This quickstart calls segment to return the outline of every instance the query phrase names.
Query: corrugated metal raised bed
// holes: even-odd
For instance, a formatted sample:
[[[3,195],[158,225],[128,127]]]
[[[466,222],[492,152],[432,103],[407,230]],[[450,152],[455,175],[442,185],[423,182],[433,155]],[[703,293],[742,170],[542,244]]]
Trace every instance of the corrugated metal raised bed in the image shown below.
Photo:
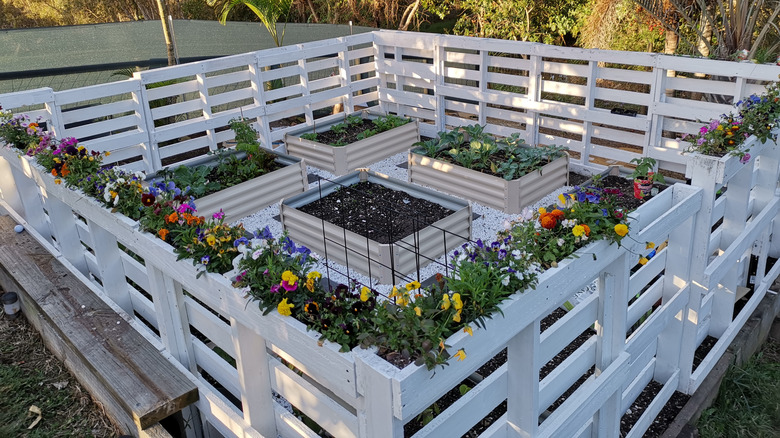
[[[301,138],[301,134],[313,131],[309,128],[296,132],[286,134],[284,138],[288,154],[305,159],[307,164],[340,176],[359,168],[364,167],[398,153],[406,151],[411,148],[414,143],[420,140],[417,120],[406,124],[352,143],[342,146],[334,146]],[[356,112],[355,114],[367,119],[376,119],[379,115],[367,112]],[[316,128],[323,131],[340,122],[341,120]]]
[[[315,252],[361,273],[378,279],[380,283],[388,284],[403,280],[403,275],[410,274],[470,239],[472,213],[470,203],[459,199],[366,170],[360,170],[323,184],[321,189],[312,189],[282,201],[280,208],[281,220],[284,228],[293,240],[308,247]],[[298,209],[345,186],[349,186],[362,181],[367,181],[436,203],[455,212],[414,234],[397,240],[391,244],[383,244],[320,219]]]
[[[537,170],[510,181],[503,178],[491,175],[416,153],[413,149],[409,154],[409,182],[423,185],[509,213],[520,213],[523,208],[534,203],[555,189],[567,184],[569,156],[565,155],[556,159]]]
[[[195,203],[199,214],[208,217],[222,209],[225,214],[225,222],[231,222],[243,218],[287,197],[303,192],[308,188],[308,182],[305,162],[299,158],[275,152],[278,156],[275,162],[285,167],[197,199]],[[209,164],[207,162],[197,164]]]

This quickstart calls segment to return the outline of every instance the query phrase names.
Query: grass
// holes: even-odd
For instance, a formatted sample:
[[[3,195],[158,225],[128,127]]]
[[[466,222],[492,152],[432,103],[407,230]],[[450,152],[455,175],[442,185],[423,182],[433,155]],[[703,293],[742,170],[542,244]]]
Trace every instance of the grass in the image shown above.
[[[38,333],[22,316],[12,321],[0,312],[0,389],[0,438],[38,437],[116,437],[120,434],[109,422],[105,415],[67,370],[45,347]],[[31,428],[38,415],[29,411],[33,405],[41,411],[41,420]]]
[[[755,438],[775,438],[780,436],[780,342],[770,339],[757,354],[747,363],[739,367],[731,366],[721,385],[717,399],[712,407],[704,411],[697,425],[702,438]]]

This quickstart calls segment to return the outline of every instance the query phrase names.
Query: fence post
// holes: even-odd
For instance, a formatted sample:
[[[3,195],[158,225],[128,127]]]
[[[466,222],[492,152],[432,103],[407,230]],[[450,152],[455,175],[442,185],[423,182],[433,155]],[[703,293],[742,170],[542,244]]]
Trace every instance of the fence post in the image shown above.
[[[529,77],[527,92],[527,98],[533,105],[540,101],[542,82],[542,70],[543,72],[542,56],[537,53],[539,46],[534,44],[532,52],[533,54],[529,55],[530,60]],[[533,146],[537,145],[539,140],[539,112],[535,109],[527,110],[528,117],[528,121],[526,125],[526,141]]]
[[[254,62],[249,65],[250,79],[253,92],[253,107],[261,108],[262,112],[259,117],[260,123],[259,135],[261,144],[265,145],[269,149],[273,149],[273,141],[271,135],[270,124],[266,110],[265,97],[262,68],[260,66],[260,52],[255,52]]]
[[[728,183],[728,189],[725,193],[725,206],[722,229],[723,229],[719,247],[725,249],[735,242],[745,228],[747,219],[749,213],[748,209],[753,173],[753,160],[736,173]],[[748,267],[743,257],[738,264],[735,264],[717,285],[710,284],[709,286],[714,288],[713,302],[709,332],[713,337],[720,338],[733,320],[733,314],[737,291],[737,287],[744,283]]]
[[[118,241],[112,233],[99,226],[89,219],[87,222],[90,232],[92,243],[92,247],[98,267],[98,275],[104,291],[114,302],[130,315],[133,315],[133,309],[121,255],[123,251],[119,249]]]
[[[156,137],[156,130],[144,78],[140,72],[135,72],[133,76],[138,85],[138,90],[132,93],[134,102],[137,106],[137,114],[141,120],[138,124],[139,128],[143,126],[147,135],[147,143],[143,153],[143,160],[146,166],[146,170],[149,174],[162,168]]]
[[[25,214],[23,204],[16,182],[16,175],[12,170],[12,164],[5,158],[0,156],[0,195],[5,202],[18,214],[25,218]],[[17,156],[11,159],[18,159]]]
[[[24,213],[24,217],[28,224],[42,236],[51,244],[52,242],[51,233],[43,207],[40,188],[32,177],[28,177],[25,173],[30,171],[29,167],[24,172],[11,165],[11,170],[23,209]],[[23,160],[22,164],[26,166],[30,165]]]
[[[540,320],[537,319],[519,332],[507,343],[507,423],[508,429],[523,437],[533,437],[537,435],[540,410],[539,402],[539,371],[542,365],[540,361]]]
[[[201,109],[203,113],[203,117],[205,121],[204,125],[209,144],[210,151],[214,151],[217,150],[217,145],[215,137],[215,129],[209,125],[211,124],[207,121],[212,119],[212,113],[211,106],[209,102],[209,93],[206,84],[206,73],[199,73],[195,75],[198,86],[198,90]]]
[[[272,396],[270,368],[265,339],[232,317],[230,319],[231,324],[232,338],[236,354],[236,365],[238,374],[244,418],[252,427],[265,437],[277,437],[276,416],[274,407],[275,403]]]
[[[187,314],[183,291],[181,285],[168,276],[161,270],[147,263],[146,267],[149,280],[149,292],[152,296],[157,320],[157,327],[163,344],[175,359],[195,375],[199,375],[191,342],[190,324]],[[200,418],[194,406],[188,406],[181,411],[184,418],[194,422],[193,427],[187,427],[185,433],[187,437],[201,436],[202,425],[200,423]]]
[[[402,421],[394,416],[392,381],[392,374],[396,368],[379,358],[373,351],[354,349],[353,353],[355,360],[358,391],[362,396],[364,401],[362,408],[358,408],[357,414],[358,420],[358,436],[362,438],[402,438],[404,434]]]
[[[445,86],[444,77],[444,48],[441,43],[442,37],[438,36],[433,38],[434,69],[436,77],[434,84],[434,95],[436,103],[436,107],[434,111],[434,120],[436,132],[440,132],[445,131],[446,125],[446,101],[439,87]]]
[[[79,235],[79,230],[74,213],[70,207],[60,200],[51,196],[45,198],[45,206],[51,219],[50,224],[53,235],[56,240],[57,246],[62,255],[66,259],[77,269],[84,275],[88,275],[89,270],[86,262],[84,250]]]
[[[611,365],[625,349],[629,280],[628,251],[622,251],[619,256],[599,275],[598,282],[599,303],[598,308],[598,320],[596,326],[596,352],[595,377],[597,377]],[[620,389],[610,396],[598,412],[593,429],[598,431],[598,436],[619,436],[621,415],[622,389],[623,385],[619,385]]]
[[[662,304],[668,303],[680,290],[683,282],[686,289],[680,293],[686,293],[689,298],[683,301],[688,302],[693,292],[691,286],[690,261],[693,257],[693,241],[697,225],[696,216],[692,216],[679,226],[673,229],[668,238],[668,245],[666,249],[666,261],[664,269]],[[666,382],[678,369],[683,375],[681,363],[681,349],[687,346],[678,341],[683,338],[683,319],[688,308],[684,306],[680,313],[672,318],[658,337],[654,378],[660,382]]]
[[[350,114],[354,112],[353,93],[350,71],[349,47],[345,38],[341,40],[344,41],[343,46],[338,52],[339,64],[339,74],[341,82],[341,87],[346,90],[346,95],[343,104],[345,113]]]
[[[709,254],[713,211],[716,194],[716,169],[711,165],[706,165],[710,158],[692,155],[687,165],[690,169],[692,185],[702,189],[702,201],[701,208],[696,215],[693,234],[691,238],[692,250],[692,255],[689,260],[690,295],[688,304],[684,311],[683,318],[683,329],[681,341],[681,353],[679,362],[680,370],[680,380],[678,388],[682,392],[690,393],[692,381],[693,361],[695,351],[698,346],[698,333],[708,315],[701,315],[701,308],[703,299],[709,292],[708,285],[703,284],[703,276],[706,268],[709,263]]]

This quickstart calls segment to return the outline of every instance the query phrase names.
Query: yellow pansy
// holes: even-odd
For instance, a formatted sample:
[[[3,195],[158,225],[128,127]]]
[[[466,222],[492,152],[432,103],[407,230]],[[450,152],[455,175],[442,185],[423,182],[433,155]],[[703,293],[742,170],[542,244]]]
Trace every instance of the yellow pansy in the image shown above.
[[[455,309],[460,311],[463,307],[463,303],[462,301],[459,293],[455,293],[452,297],[452,301]]]
[[[280,314],[284,316],[290,316],[292,312],[291,313],[291,309],[295,306],[292,304],[287,303],[287,298],[285,298],[278,304],[277,309]]]
[[[450,308],[451,304],[451,302],[448,294],[444,294],[443,293],[441,309],[446,310]]]
[[[473,336],[473,329],[469,326],[465,326],[463,330],[464,333],[468,333],[471,336]]]
[[[415,312],[418,317],[421,317],[422,315],[422,311],[420,307],[416,306],[415,305],[414,310]]]
[[[621,223],[614,226],[614,230],[618,235],[622,237],[626,235],[628,232],[628,227],[624,224]]]
[[[371,292],[369,288],[365,286],[361,287],[360,300],[364,302],[368,300]]]
[[[455,354],[453,357],[457,359],[458,361],[462,361],[466,359],[467,356],[464,350],[465,349],[459,349]]]

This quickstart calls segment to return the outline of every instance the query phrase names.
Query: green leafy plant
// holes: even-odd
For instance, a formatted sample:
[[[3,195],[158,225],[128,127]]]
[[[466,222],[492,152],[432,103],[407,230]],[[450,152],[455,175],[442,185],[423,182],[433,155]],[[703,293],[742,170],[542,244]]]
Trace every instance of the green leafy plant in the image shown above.
[[[649,180],[655,182],[664,183],[665,179],[662,174],[653,171],[657,163],[655,159],[649,157],[633,158],[630,162],[636,165],[631,175],[632,178],[636,180]]]
[[[495,175],[510,180],[516,179],[541,167],[566,153],[567,148],[553,145],[549,146],[528,147],[516,132],[509,137],[497,140],[492,136],[484,132],[484,128],[479,125],[471,125],[447,132],[440,132],[437,138],[415,143],[418,152],[433,158],[449,160],[463,167],[474,170]]]
[[[312,141],[317,141],[317,133],[305,133],[300,135],[301,138],[304,139]]]

